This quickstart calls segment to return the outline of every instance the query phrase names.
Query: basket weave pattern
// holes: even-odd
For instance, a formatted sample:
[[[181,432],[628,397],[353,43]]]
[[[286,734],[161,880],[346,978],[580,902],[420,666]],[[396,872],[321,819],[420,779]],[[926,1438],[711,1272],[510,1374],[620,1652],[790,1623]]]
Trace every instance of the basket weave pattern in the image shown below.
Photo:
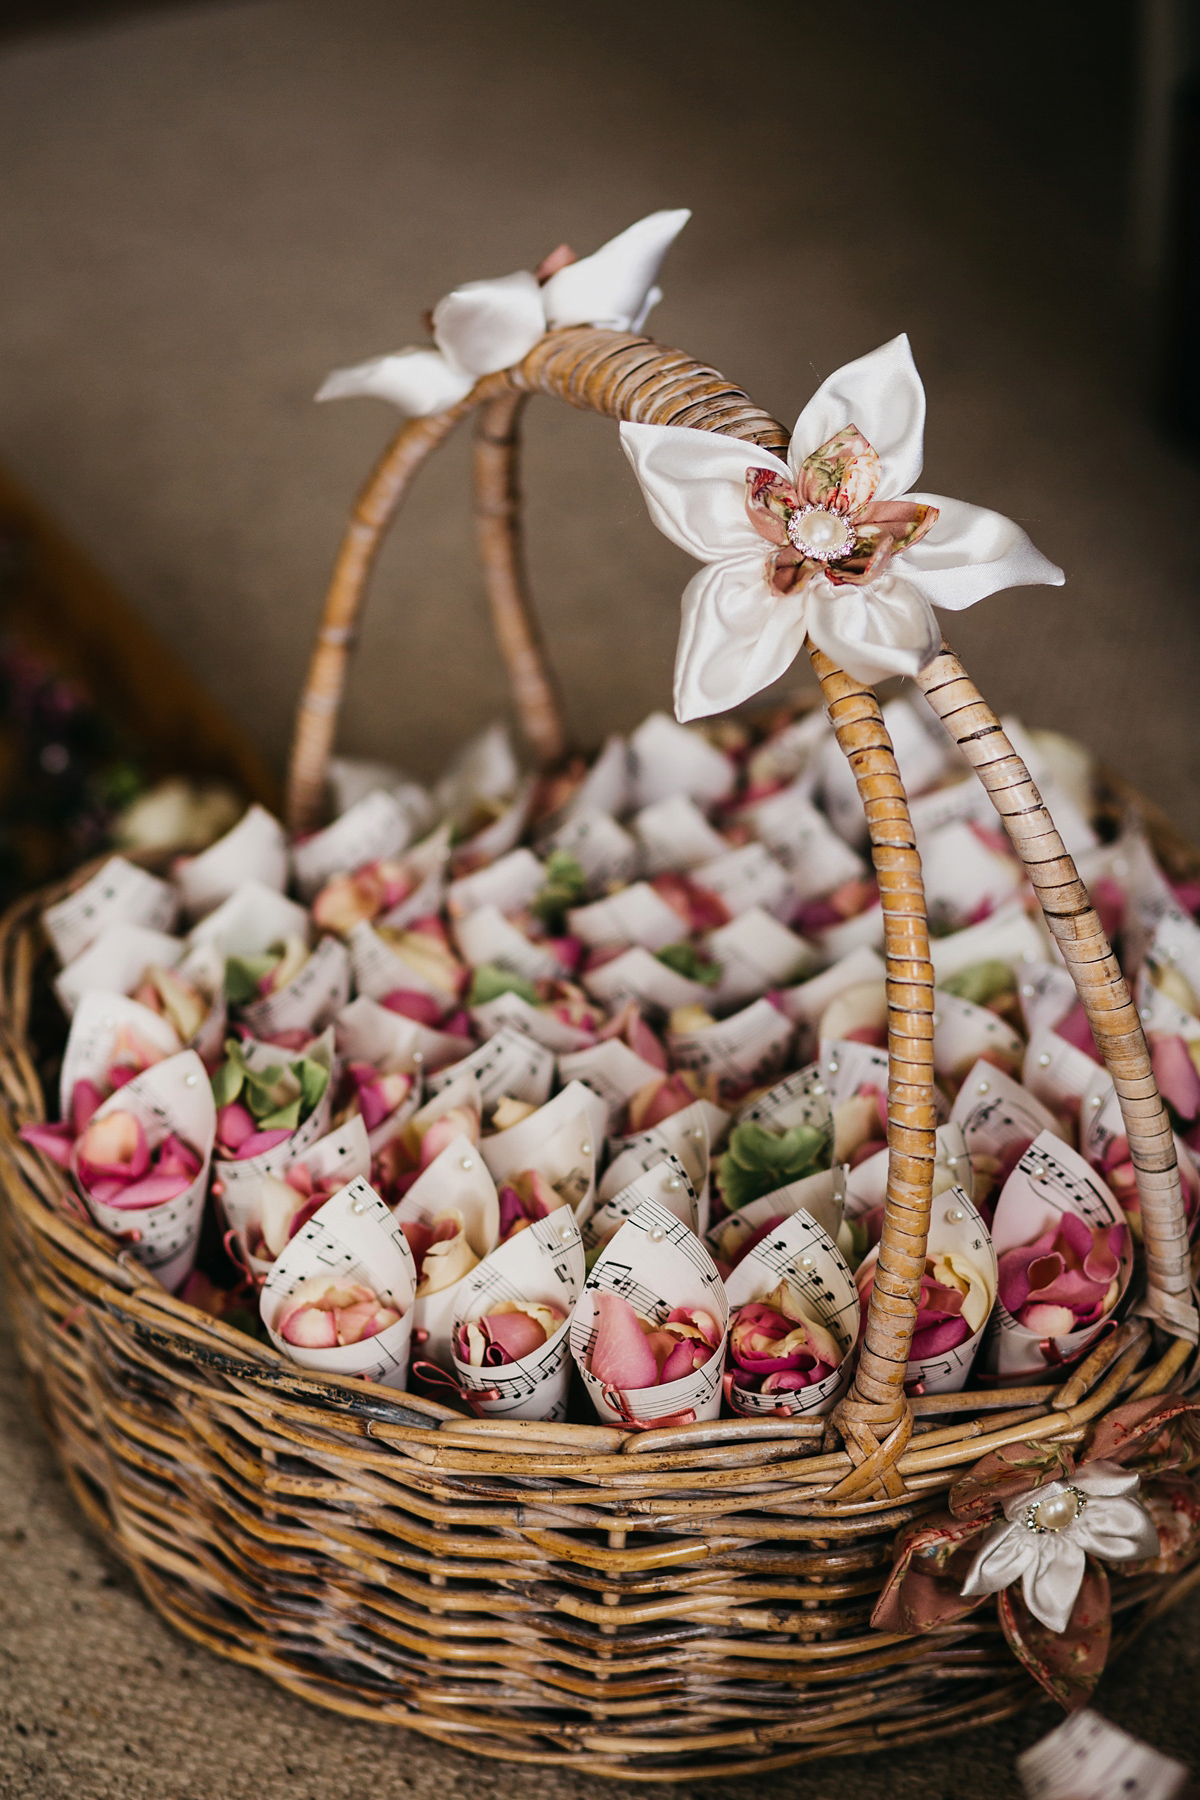
[[[1022,1437],[1076,1444],[1116,1402],[1173,1386],[1191,1354],[1188,1246],[1173,1143],[1136,1012],[1087,895],[1024,767],[961,666],[947,650],[920,678],[928,697],[992,794],[1045,909],[1118,1088],[1140,1189],[1150,1298],[1172,1341],[1129,1319],[1060,1385],[906,1400],[903,1387],[925,1255],[933,1168],[932,976],[919,860],[900,776],[875,694],[812,652],[827,708],[864,800],[884,911],[889,1010],[889,1171],[883,1241],[854,1386],[833,1421],[737,1420],[645,1431],[471,1419],[419,1398],[312,1375],[176,1299],[81,1215],[61,1175],[16,1139],[16,1126],[45,1112],[29,1021],[41,998],[40,893],[0,924],[0,1076],[5,1086],[2,1224],[21,1348],[77,1498],[95,1526],[132,1566],[152,1604],[189,1636],[342,1713],[399,1723],[476,1752],[652,1781],[760,1771],[818,1756],[913,1743],[1008,1715],[1037,1696],[988,1610],[920,1639],[871,1631],[870,1612],[890,1568],[896,1529],[939,1505],[952,1482],[987,1451]],[[418,466],[470,410],[478,409],[475,467],[479,536],[490,606],[528,740],[542,763],[554,762],[567,740],[524,587],[517,522],[518,415],[527,395],[541,391],[613,417],[713,429],[779,450],[788,434],[720,375],[645,339],[578,327],[548,334],[519,367],[485,379],[455,409],[403,426],[360,498],[337,565],[298,722],[289,799],[294,829],[316,822],[353,634],[375,551]],[[1114,1591],[1116,1648],[1190,1582],[1188,1576],[1120,1580]]]

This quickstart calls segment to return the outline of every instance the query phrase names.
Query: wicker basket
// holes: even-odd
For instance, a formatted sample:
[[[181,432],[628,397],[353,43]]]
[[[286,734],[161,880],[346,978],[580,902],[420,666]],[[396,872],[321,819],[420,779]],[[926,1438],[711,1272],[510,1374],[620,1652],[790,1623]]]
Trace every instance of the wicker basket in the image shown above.
[[[15,1139],[16,1125],[44,1113],[32,1024],[47,1001],[38,917],[48,895],[31,895],[1,924],[4,1229],[20,1344],[75,1494],[92,1524],[132,1567],[151,1603],[189,1637],[344,1715],[399,1724],[480,1754],[657,1782],[756,1772],[822,1756],[911,1744],[1008,1716],[1041,1694],[1011,1655],[990,1610],[918,1638],[872,1631],[869,1616],[890,1567],[896,1529],[937,1507],[954,1480],[987,1451],[1021,1438],[1077,1444],[1118,1400],[1165,1391],[1184,1380],[1195,1334],[1185,1220],[1173,1142],[1136,1011],[1087,895],[1022,762],[956,658],[946,649],[919,683],[992,796],[1028,871],[1117,1085],[1139,1182],[1150,1314],[1114,1331],[1062,1385],[906,1399],[903,1385],[930,1215],[934,1141],[931,970],[920,868],[903,788],[875,695],[812,652],[827,708],[865,804],[885,917],[889,1008],[889,1179],[878,1271],[853,1386],[834,1422],[732,1420],[645,1431],[481,1420],[356,1381],[314,1377],[173,1297],[75,1210],[62,1175]],[[560,712],[524,594],[517,529],[517,420],[528,394],[541,391],[610,417],[710,429],[782,451],[787,433],[716,372],[640,337],[576,327],[548,334],[519,367],[483,379],[459,406],[402,427],[359,500],[337,567],[299,717],[289,793],[293,829],[317,823],[351,638],[375,548],[420,463],[470,411],[476,412],[477,518],[489,599],[527,738],[543,765],[566,748]],[[1122,1581],[1114,1647],[1170,1604],[1188,1576]],[[1179,840],[1162,846],[1180,868]]]

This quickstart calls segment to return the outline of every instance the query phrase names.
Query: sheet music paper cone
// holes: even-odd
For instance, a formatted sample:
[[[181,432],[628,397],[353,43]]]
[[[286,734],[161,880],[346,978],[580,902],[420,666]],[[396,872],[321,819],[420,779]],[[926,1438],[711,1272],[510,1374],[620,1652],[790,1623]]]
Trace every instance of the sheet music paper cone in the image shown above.
[[[384,1202],[365,1179],[356,1179],[332,1196],[279,1255],[260,1294],[260,1314],[276,1349],[302,1367],[339,1376],[360,1376],[392,1388],[406,1387],[416,1278],[415,1266],[405,1235]],[[346,1286],[360,1285],[371,1290],[382,1305],[396,1309],[402,1316],[383,1331],[357,1342],[321,1350],[288,1343],[275,1328],[286,1303],[319,1293],[333,1277]]]
[[[850,1354],[857,1339],[861,1312],[854,1278],[832,1239],[806,1210],[797,1209],[747,1253],[725,1281],[732,1324],[736,1325],[738,1309],[749,1301],[764,1300],[784,1281],[800,1311],[815,1323],[825,1327],[837,1343],[842,1358],[833,1373],[800,1389],[766,1392],[751,1384],[730,1356],[730,1405],[744,1417],[776,1414],[822,1416],[832,1410],[850,1377]]]
[[[596,1338],[595,1296],[600,1292],[616,1293],[631,1304],[638,1317],[660,1327],[676,1307],[696,1308],[712,1316],[722,1335],[718,1346],[705,1364],[677,1381],[626,1391],[618,1396],[633,1417],[648,1424],[689,1412],[698,1421],[719,1417],[728,1333],[729,1302],[715,1264],[695,1234],[663,1207],[648,1199],[620,1229],[602,1252],[589,1275],[575,1308],[570,1335],[571,1350],[599,1419],[609,1424],[629,1422],[606,1396],[605,1386],[587,1367]]]
[[[500,1226],[497,1190],[477,1145],[461,1132],[428,1166],[394,1209],[398,1223],[417,1221],[431,1229],[448,1216],[458,1214],[465,1243],[478,1261],[496,1249]],[[414,1305],[413,1327],[421,1357],[449,1370],[452,1366],[452,1321],[469,1272],[446,1286],[429,1288],[433,1269],[421,1268]]]
[[[269,1180],[283,1180],[288,1170],[302,1164],[318,1184],[336,1176],[338,1187],[370,1174],[371,1153],[365,1126],[360,1115],[354,1115],[346,1124],[321,1138],[302,1154],[291,1159],[277,1174],[271,1175],[254,1165],[240,1181],[214,1184],[214,1198],[228,1229],[233,1233],[243,1265],[260,1285],[270,1274],[276,1259],[256,1252],[250,1245],[261,1243],[262,1206],[264,1187]],[[304,1205],[297,1191],[297,1206]]]
[[[80,1191],[97,1224],[120,1240],[135,1234],[131,1253],[172,1292],[178,1288],[194,1266],[215,1136],[216,1116],[208,1075],[195,1051],[185,1050],[152,1066],[113,1093],[98,1107],[93,1122],[121,1110],[139,1119],[151,1151],[173,1132],[201,1158],[201,1170],[177,1198],[146,1208],[119,1207],[93,1200],[79,1184]]]
[[[540,1347],[521,1359],[494,1366],[474,1366],[453,1351],[453,1367],[461,1387],[474,1393],[476,1410],[488,1416],[532,1420],[560,1420],[566,1417],[571,1371],[569,1337],[572,1313],[584,1283],[584,1250],[570,1207],[562,1207],[538,1220],[490,1253],[459,1283],[457,1305],[452,1324],[452,1343],[458,1346],[460,1328],[484,1317],[501,1305],[531,1303],[554,1306],[566,1316]]]
[[[986,1309],[979,1324],[963,1342],[941,1353],[909,1360],[905,1386],[915,1392],[933,1394],[960,1391],[966,1383],[985,1336],[988,1322],[997,1306],[997,1258],[986,1225],[963,1187],[954,1187],[939,1195],[933,1205],[927,1243],[927,1257],[951,1255],[968,1265],[986,1289]],[[854,1274],[860,1295],[876,1266],[879,1251],[877,1246],[869,1252]]]

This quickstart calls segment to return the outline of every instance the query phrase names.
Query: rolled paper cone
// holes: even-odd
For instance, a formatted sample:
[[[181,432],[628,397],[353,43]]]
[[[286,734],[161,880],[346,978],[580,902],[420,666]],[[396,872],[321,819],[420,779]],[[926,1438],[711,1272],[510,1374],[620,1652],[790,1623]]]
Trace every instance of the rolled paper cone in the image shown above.
[[[215,945],[199,945],[187,952],[176,966],[176,972],[195,987],[208,1002],[208,1011],[204,1020],[186,1046],[195,1050],[210,1071],[216,1068],[222,1060],[227,1026],[227,1007],[224,985],[225,958]]]
[[[333,1093],[338,1075],[332,1028],[328,1028],[319,1038],[305,1048],[303,1055],[331,1070],[324,1092],[311,1113],[286,1140],[252,1158],[218,1158],[214,1163],[217,1176],[228,1194],[243,1183],[256,1184],[263,1173],[277,1175],[303,1156],[328,1133],[332,1114]],[[296,1059],[274,1046],[247,1039],[240,1047],[249,1067],[260,1070]]]
[[[568,1204],[577,1209],[590,1202],[595,1193],[595,1172],[603,1139],[605,1107],[583,1083],[573,1082],[537,1111],[509,1129],[483,1138],[480,1148],[493,1178],[498,1184],[529,1169],[537,1169]]]
[[[1014,1152],[1027,1146],[1045,1130],[1064,1139],[1064,1129],[1055,1116],[1018,1081],[983,1060],[972,1068],[958,1092],[950,1118],[961,1126],[971,1158],[1002,1164],[1015,1158]]]
[[[819,1064],[810,1064],[788,1075],[763,1094],[742,1106],[735,1115],[734,1124],[751,1122],[776,1131],[785,1131],[802,1125],[820,1131],[827,1140],[831,1152],[833,1141],[832,1095],[827,1075]]]
[[[641,946],[634,946],[596,968],[582,973],[581,983],[590,996],[601,1001],[614,1011],[631,999],[654,1014],[663,1014],[684,1006],[706,1004],[710,992],[708,988],[679,974],[658,960],[651,951]],[[685,930],[680,920],[677,924],[677,939]]]
[[[1033,1034],[1025,1051],[1023,1081],[1026,1088],[1035,1098],[1052,1109],[1062,1109],[1076,1115],[1081,1100],[1088,1091],[1098,1066],[1093,1058],[1052,1031],[1042,1028]]]
[[[732,1010],[777,988],[793,982],[816,966],[818,954],[814,947],[757,904],[709,934],[704,943],[706,954],[721,967],[721,979],[712,996],[712,1005],[717,1012]]]
[[[455,853],[457,867],[473,869],[498,859],[516,846],[525,832],[534,796],[536,783],[530,776],[522,782],[508,807],[488,826],[458,846]]]
[[[732,919],[753,907],[759,907],[777,919],[789,916],[795,910],[796,898],[788,873],[764,844],[753,842],[731,850],[726,848],[721,855],[695,869],[692,877],[699,887],[718,896]]]
[[[282,825],[260,805],[253,804],[230,832],[196,856],[179,859],[172,873],[188,916],[194,920],[212,912],[248,880],[280,893],[287,887],[289,864],[287,841]]]
[[[274,944],[289,938],[299,938],[307,944],[311,936],[311,922],[306,909],[256,880],[246,880],[191,931],[188,941],[189,949],[205,943],[215,945],[225,956],[251,957],[263,954]]]
[[[610,1038],[570,1053],[559,1053],[559,1075],[563,1083],[580,1081],[605,1103],[607,1118],[606,1131],[632,1096],[663,1072],[639,1055],[619,1038]]]
[[[637,882],[608,897],[569,911],[567,917],[568,931],[590,948],[640,946],[652,952],[678,942],[687,934],[686,923],[648,882]]]
[[[571,1325],[570,1348],[598,1417],[606,1423],[629,1424],[633,1419],[645,1426],[686,1417],[705,1421],[719,1417],[728,1330],[729,1306],[723,1283],[705,1247],[688,1227],[652,1200],[645,1200],[608,1243],[591,1270],[575,1308]],[[675,1307],[697,1308],[712,1316],[721,1333],[720,1343],[707,1362],[687,1376],[669,1383],[619,1392],[609,1390],[588,1368],[597,1328],[595,1301],[597,1292],[612,1292],[627,1300],[639,1317],[660,1326]]]
[[[156,1064],[110,1095],[93,1116],[97,1121],[116,1111],[130,1113],[140,1121],[151,1151],[173,1132],[200,1158],[200,1170],[185,1190],[174,1198],[146,1208],[117,1207],[93,1200],[80,1184],[80,1191],[98,1226],[129,1243],[132,1256],[155,1274],[169,1291],[177,1291],[194,1266],[212,1157],[216,1118],[209,1078],[196,1052],[187,1049]]]
[[[171,934],[180,908],[175,888],[123,858],[115,855],[88,881],[41,914],[43,926],[63,966],[70,963],[91,945],[110,925],[125,923]]]
[[[524,997],[511,991],[499,995],[496,999],[471,1009],[471,1019],[478,1033],[485,1041],[501,1029],[508,1028],[522,1033],[556,1054],[571,1054],[593,1044],[594,1034],[556,1018],[551,1011],[531,1005]]]
[[[342,1008],[334,1019],[335,1039],[339,1053],[344,1060],[366,1062],[412,1073],[434,1073],[466,1057],[473,1048],[472,1040],[436,1030],[395,1012],[364,995],[360,995]]]
[[[454,935],[458,952],[471,968],[493,965],[508,969],[532,982],[561,979],[567,972],[564,964],[545,944],[532,941],[496,907],[490,904],[481,906],[456,923]]]
[[[730,1405],[744,1416],[794,1415],[822,1416],[831,1411],[850,1380],[850,1354],[857,1340],[861,1314],[854,1278],[832,1239],[809,1212],[798,1208],[743,1258],[725,1283],[732,1320],[736,1323],[737,1308],[753,1300],[763,1300],[785,1281],[801,1311],[832,1334],[841,1352],[841,1361],[833,1373],[802,1388],[768,1393],[749,1385],[729,1352]]]
[[[128,994],[139,985],[148,965],[175,967],[185,951],[181,940],[140,925],[118,923],[108,927],[77,957],[60,972],[54,983],[55,992],[67,1015],[72,1016],[84,993],[92,990]]]
[[[393,929],[406,929],[415,921],[440,911],[444,903],[450,854],[451,827],[443,824],[411,849],[403,858],[404,866],[416,879],[417,884],[407,897],[381,916],[377,923]]]
[[[669,1049],[674,1066],[715,1081],[718,1096],[730,1099],[777,1076],[783,1068],[795,1032],[790,1021],[764,998],[731,1016],[690,1032],[670,1036]]]
[[[573,814],[544,840],[541,847],[548,854],[558,850],[572,855],[584,871],[590,894],[597,894],[628,883],[634,874],[639,860],[638,846],[633,837],[621,827],[609,812],[584,810]]]
[[[876,902],[844,921],[812,932],[813,939],[823,960],[829,962],[840,960],[858,949],[882,950],[884,942],[884,924],[881,904]]]
[[[1117,1298],[1101,1320],[1052,1337],[1020,1324],[999,1301],[996,1308],[996,1327],[988,1342],[985,1357],[987,1371],[1004,1378],[1044,1375],[1078,1359],[1118,1313],[1133,1272],[1132,1240],[1122,1209],[1110,1189],[1081,1156],[1051,1132],[1043,1132],[1025,1151],[1000,1193],[993,1220],[992,1237],[997,1257],[1034,1242],[1069,1212],[1093,1229],[1121,1225],[1125,1241],[1119,1261]]]
[[[353,872],[367,864],[396,857],[407,848],[413,832],[410,812],[393,793],[377,788],[360,799],[330,825],[292,846],[292,861],[299,893],[310,904],[326,881],[336,874]]]
[[[989,1319],[996,1309],[997,1281],[996,1253],[984,1222],[964,1189],[952,1188],[939,1195],[932,1208],[927,1247],[928,1256],[952,1256],[966,1262],[985,1284],[987,1309],[980,1324],[965,1341],[942,1353],[909,1359],[905,1387],[922,1394],[957,1392],[964,1388],[985,1338]],[[857,1268],[855,1279],[860,1291],[877,1266],[878,1248],[874,1248]]]
[[[803,1210],[836,1246],[843,1218],[847,1211],[847,1175],[841,1166],[836,1167],[785,1185],[745,1205],[710,1228],[704,1240],[717,1261],[732,1262],[732,1256],[722,1253],[731,1250],[735,1253],[772,1219],[786,1218]]]
[[[475,1258],[482,1259],[495,1249],[499,1238],[500,1216],[496,1187],[478,1148],[466,1135],[460,1133],[427,1167],[397,1205],[394,1216],[399,1224],[417,1221],[431,1228],[448,1213],[456,1212],[462,1216],[464,1236]],[[418,1294],[414,1301],[413,1325],[422,1358],[449,1370],[452,1366],[451,1327],[459,1295],[467,1276],[430,1294]]]
[[[1037,964],[1021,969],[1018,990],[1027,1037],[1044,1028],[1052,1030],[1074,1009],[1078,998],[1073,979],[1066,967],[1056,964]]]
[[[600,1200],[609,1200],[640,1172],[651,1167],[668,1155],[678,1158],[697,1196],[701,1211],[700,1235],[708,1228],[705,1222],[712,1149],[724,1141],[729,1125],[729,1115],[713,1103],[702,1098],[641,1132],[610,1140],[611,1159],[598,1188]]]
[[[363,1377],[381,1385],[405,1389],[413,1324],[412,1307],[416,1283],[415,1265],[404,1234],[383,1200],[364,1179],[355,1180],[334,1194],[287,1246],[277,1259],[259,1297],[260,1313],[273,1344],[283,1355],[303,1367],[328,1374]],[[331,1278],[370,1289],[384,1306],[395,1308],[402,1316],[386,1330],[355,1343],[319,1349],[290,1344],[275,1329],[286,1302]]]
[[[1056,954],[1046,929],[1028,914],[1019,898],[1008,903],[977,924],[930,941],[930,952],[936,981],[939,985],[952,975],[977,963],[994,960],[1006,963],[1016,971],[1032,965],[1054,962]]]
[[[951,821],[922,836],[920,850],[926,898],[932,916],[962,924],[985,907],[998,908],[1014,895],[1024,880],[1023,867],[1014,857],[990,849],[967,821]]]
[[[159,1061],[178,1053],[183,1047],[170,1021],[126,995],[97,989],[85,991],[73,1015],[60,1073],[59,1096],[60,1117],[68,1120],[74,1087],[82,1079],[104,1089],[121,1032],[126,1031],[158,1053]]]
[[[728,796],[736,786],[736,770],[728,756],[707,741],[701,733],[681,725],[664,713],[658,711],[648,716],[630,737],[628,748],[630,774],[634,804],[639,808],[681,792],[702,806],[714,805]]]
[[[488,1107],[504,1095],[540,1107],[547,1101],[554,1078],[555,1063],[554,1054],[522,1034],[504,1028],[469,1056],[439,1072],[428,1081],[429,1090],[434,1096],[468,1076],[472,1082],[481,1107]]]
[[[335,1184],[341,1187],[356,1179],[369,1177],[371,1156],[366,1130],[360,1115],[355,1115],[336,1131],[327,1134],[278,1172],[276,1179],[284,1179],[288,1171],[301,1164],[318,1184],[340,1177]],[[251,1239],[261,1224],[262,1191],[267,1175],[257,1167],[241,1181],[232,1183],[220,1182],[221,1193],[214,1198],[227,1229],[233,1233],[243,1265],[260,1284],[270,1274],[275,1259],[260,1257],[250,1250]],[[297,1191],[298,1208],[305,1203]]]
[[[824,895],[852,880],[863,878],[867,872],[865,861],[837,834],[826,817],[814,805],[801,782],[737,813],[738,820],[747,822],[788,873],[793,902],[797,905]]]
[[[988,1009],[943,991],[934,991],[934,1063],[936,1074],[956,1080],[969,1071],[976,1061],[985,1056],[1000,1057],[1014,1070],[1021,1065],[1024,1049],[1020,1036],[1010,1025]]]
[[[697,1193],[682,1163],[668,1151],[661,1150],[658,1161],[638,1171],[628,1183],[603,1201],[594,1198],[579,1207],[576,1214],[586,1253],[610,1241],[625,1220],[632,1217],[644,1201],[652,1200],[699,1235],[699,1213]]]
[[[624,738],[615,734],[609,736],[593,764],[559,809],[546,823],[546,831],[556,832],[580,817],[602,815],[618,816],[628,810],[633,800],[629,771],[629,750]]]
[[[302,1030],[315,1035],[335,1018],[349,1000],[351,977],[350,957],[346,947],[335,937],[325,936],[293,979],[281,989],[241,1009],[242,1018],[251,1031],[260,1038],[271,1037],[283,1032]]]
[[[480,907],[491,906],[506,914],[524,908],[533,900],[545,881],[545,868],[536,855],[526,847],[520,847],[484,868],[450,883],[445,897],[450,918],[461,920]]]
[[[569,1207],[558,1208],[491,1252],[457,1287],[457,1303],[451,1326],[451,1342],[456,1345],[461,1326],[486,1316],[502,1303],[534,1302],[553,1305],[566,1314],[561,1325],[534,1351],[521,1359],[494,1367],[471,1365],[454,1352],[451,1362],[461,1387],[474,1396],[473,1405],[481,1415],[530,1420],[560,1420],[566,1417],[571,1371],[569,1340],[572,1312],[585,1281],[585,1258],[579,1231]]]
[[[641,847],[643,867],[649,876],[666,871],[689,871],[724,854],[729,846],[709,822],[704,812],[685,794],[672,794],[638,812],[632,820],[632,828]]]

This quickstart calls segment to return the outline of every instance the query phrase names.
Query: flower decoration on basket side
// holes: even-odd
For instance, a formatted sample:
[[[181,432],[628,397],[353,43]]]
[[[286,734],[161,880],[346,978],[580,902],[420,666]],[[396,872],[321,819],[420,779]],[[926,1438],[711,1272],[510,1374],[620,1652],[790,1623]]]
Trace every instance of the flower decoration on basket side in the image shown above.
[[[640,220],[586,258],[578,259],[566,245],[553,252],[535,273],[522,270],[504,277],[466,283],[447,294],[431,312],[435,349],[409,348],[331,373],[318,392],[317,400],[369,395],[388,400],[409,417],[427,417],[459,403],[481,377],[519,363],[548,330],[584,324],[637,332],[662,296],[655,280],[666,252],[691,215],[688,209],[659,211]]]
[[[904,334],[830,375],[805,407],[793,431],[786,464],[768,451],[704,430],[624,422],[621,439],[658,529],[705,565],[685,589],[675,676],[675,708],[681,722],[737,707],[782,675],[808,639],[853,676],[867,682],[916,673],[934,657],[942,640],[930,603],[957,611],[1008,585],[1063,583],[1064,573],[1041,554],[1018,526],[998,513],[943,496],[911,491],[922,469],[925,394]]]
[[[1013,1652],[1042,1686],[1069,1711],[1085,1704],[1104,1669],[1109,1647],[1112,1607],[1107,1567],[1126,1577],[1171,1573],[1200,1553],[1200,1484],[1179,1470],[1200,1458],[1200,1403],[1172,1394],[1132,1400],[1099,1419],[1078,1462],[1064,1443],[1012,1442],[987,1455],[949,1491],[949,1512],[927,1516],[904,1528],[898,1536],[893,1570],[871,1617],[875,1628],[907,1636],[948,1626],[996,1596],[1000,1624]]]

